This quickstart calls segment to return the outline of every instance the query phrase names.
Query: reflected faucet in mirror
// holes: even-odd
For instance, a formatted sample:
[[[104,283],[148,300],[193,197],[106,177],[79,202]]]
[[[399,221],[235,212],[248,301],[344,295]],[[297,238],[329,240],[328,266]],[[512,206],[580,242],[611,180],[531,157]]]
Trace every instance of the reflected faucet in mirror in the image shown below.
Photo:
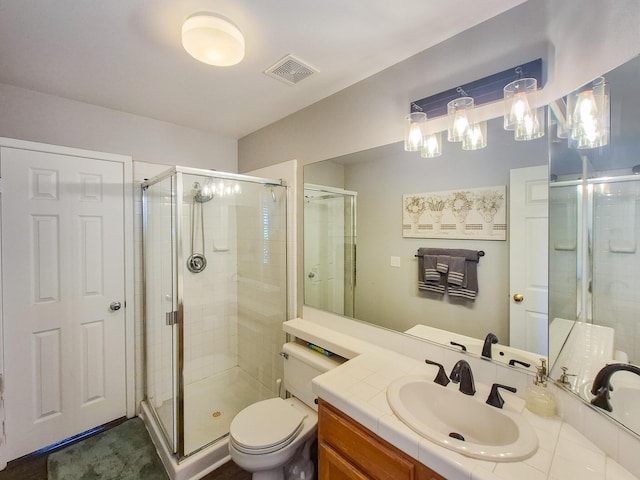
[[[610,402],[610,392],[612,389],[610,382],[613,374],[619,371],[628,371],[640,376],[640,367],[631,364],[621,363],[607,364],[599,371],[592,384],[591,393],[596,396],[591,401],[592,404],[609,412],[613,412],[613,408]]]
[[[498,338],[494,333],[490,333],[486,335],[483,346],[481,355],[485,358],[492,359],[492,349],[491,345],[498,343]]]

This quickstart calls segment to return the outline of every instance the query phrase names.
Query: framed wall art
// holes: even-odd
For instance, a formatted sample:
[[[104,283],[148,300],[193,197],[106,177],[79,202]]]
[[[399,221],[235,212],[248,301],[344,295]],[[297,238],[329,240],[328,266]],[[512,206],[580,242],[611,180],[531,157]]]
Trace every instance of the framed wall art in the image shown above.
[[[493,186],[480,188],[405,194],[403,196],[403,237],[410,238],[438,238],[461,239],[506,240],[506,186]]]

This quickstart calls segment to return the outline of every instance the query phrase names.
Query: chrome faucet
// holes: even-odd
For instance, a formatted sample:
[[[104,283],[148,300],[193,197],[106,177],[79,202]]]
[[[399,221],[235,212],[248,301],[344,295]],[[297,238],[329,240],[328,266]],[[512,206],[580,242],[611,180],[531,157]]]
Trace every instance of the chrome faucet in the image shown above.
[[[612,406],[609,400],[611,387],[610,382],[611,376],[618,371],[628,371],[640,375],[640,367],[625,363],[606,364],[597,374],[592,384],[591,393],[596,396],[591,400],[591,404],[597,406],[610,412],[613,410]]]
[[[498,338],[494,333],[489,333],[485,338],[482,351],[482,357],[492,359],[492,349],[491,345],[498,343]]]
[[[459,360],[454,366],[450,375],[450,380],[454,383],[460,383],[459,391],[467,395],[474,395],[476,390],[475,389],[474,380],[471,368],[469,364],[466,360]]]

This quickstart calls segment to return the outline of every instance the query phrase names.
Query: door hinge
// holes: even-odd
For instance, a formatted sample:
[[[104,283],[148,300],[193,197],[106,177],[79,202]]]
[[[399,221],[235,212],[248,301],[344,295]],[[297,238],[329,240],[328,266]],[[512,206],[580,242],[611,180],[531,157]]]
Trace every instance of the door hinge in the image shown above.
[[[172,326],[177,324],[178,322],[178,312],[176,311],[172,311],[170,312],[166,312],[166,325],[168,326]]]

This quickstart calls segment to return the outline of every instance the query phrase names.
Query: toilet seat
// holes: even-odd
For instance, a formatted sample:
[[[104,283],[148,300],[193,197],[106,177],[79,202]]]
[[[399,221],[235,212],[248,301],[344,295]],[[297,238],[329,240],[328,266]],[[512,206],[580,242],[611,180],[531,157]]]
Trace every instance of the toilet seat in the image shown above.
[[[277,397],[253,404],[241,411],[233,420],[230,426],[230,440],[239,451],[250,454],[261,454],[270,453],[283,448],[293,442],[303,428],[303,423],[306,416],[299,410],[292,406],[292,403]]]

